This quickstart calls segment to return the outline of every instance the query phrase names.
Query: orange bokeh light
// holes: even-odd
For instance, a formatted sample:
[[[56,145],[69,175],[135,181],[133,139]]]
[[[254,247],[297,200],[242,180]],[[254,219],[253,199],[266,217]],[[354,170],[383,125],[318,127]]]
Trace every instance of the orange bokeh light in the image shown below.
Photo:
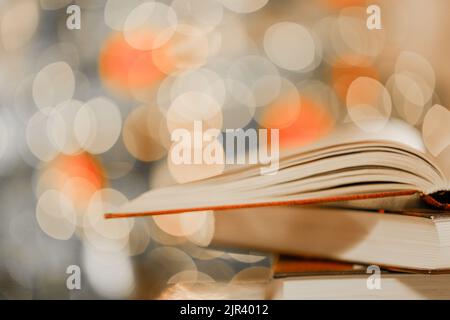
[[[330,8],[335,9],[340,9],[353,6],[363,6],[367,3],[366,2],[365,0],[320,0],[323,4],[324,5]]]
[[[262,123],[264,127],[271,129],[279,128],[279,139],[280,149],[289,149],[306,145],[316,141],[329,133],[334,127],[335,121],[330,112],[323,106],[317,103],[313,100],[307,97],[301,97],[301,103],[294,106],[286,106],[274,105],[269,107],[264,114]],[[285,123],[290,114],[283,112],[283,109],[291,109],[296,107],[299,111],[296,118],[290,121],[289,125],[282,128],[276,124]]]
[[[353,65],[346,62],[342,60],[340,60],[332,66],[332,85],[338,97],[341,101],[345,103],[348,89],[354,80],[360,77],[367,77],[379,80],[379,73],[377,69],[372,65],[368,64],[358,65]]]
[[[83,153],[76,155],[68,155],[60,154],[50,163],[48,168],[56,170],[61,173],[51,183],[52,187],[65,193],[75,204],[83,206],[87,204],[94,193],[104,187],[106,182],[104,173],[100,164],[93,156],[87,153]]]
[[[115,91],[129,93],[133,90],[138,90],[152,87],[166,76],[155,64],[153,58],[156,52],[167,50],[165,46],[153,50],[145,51],[136,49],[129,45],[121,33],[117,33],[107,39],[100,53],[99,60],[99,73],[102,80],[107,86]],[[140,31],[139,40],[143,41],[154,38],[154,34],[149,31]],[[167,69],[171,62],[167,60],[162,62],[167,64]]]

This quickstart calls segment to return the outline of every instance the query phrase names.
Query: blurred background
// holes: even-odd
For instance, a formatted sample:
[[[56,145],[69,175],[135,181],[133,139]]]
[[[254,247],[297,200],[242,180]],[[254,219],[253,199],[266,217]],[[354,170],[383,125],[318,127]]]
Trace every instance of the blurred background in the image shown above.
[[[227,285],[247,281],[263,280],[270,276],[271,255],[254,252],[237,252],[206,248],[214,233],[214,211],[150,218],[104,221],[102,214],[153,188],[189,182],[222,173],[224,165],[174,165],[167,156],[171,147],[170,133],[177,128],[191,128],[194,120],[202,121],[204,129],[275,128],[280,129],[280,148],[285,149],[307,145],[325,136],[341,123],[352,121],[364,128],[364,119],[373,118],[388,121],[392,116],[402,119],[422,132],[427,149],[450,169],[450,90],[450,18],[450,2],[446,0],[175,0],[171,1],[129,0],[0,0],[0,299],[170,298],[167,288],[185,282],[215,282]],[[67,269],[72,264],[81,269],[81,290],[67,290]],[[381,29],[370,30],[367,25],[369,5],[380,7]],[[80,7],[80,28],[73,28],[74,11],[66,12],[71,4]]]

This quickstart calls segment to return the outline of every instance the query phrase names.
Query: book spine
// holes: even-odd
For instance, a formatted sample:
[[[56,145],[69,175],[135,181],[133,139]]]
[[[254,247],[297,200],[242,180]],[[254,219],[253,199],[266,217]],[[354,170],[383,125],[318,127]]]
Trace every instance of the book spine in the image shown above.
[[[450,191],[441,191],[430,194],[421,193],[420,195],[424,202],[434,208],[446,211],[450,211]]]

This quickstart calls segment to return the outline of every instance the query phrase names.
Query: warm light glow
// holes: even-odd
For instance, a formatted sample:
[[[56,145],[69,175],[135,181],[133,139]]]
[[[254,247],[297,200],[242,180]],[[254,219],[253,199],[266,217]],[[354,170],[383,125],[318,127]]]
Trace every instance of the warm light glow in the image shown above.
[[[155,64],[152,57],[160,50],[165,50],[165,48],[152,51],[142,51],[134,48],[129,45],[121,34],[114,34],[106,41],[100,53],[99,60],[99,73],[102,80],[108,87],[115,91],[129,94],[133,90],[137,90],[147,88],[154,86],[157,82],[162,80],[165,76]],[[162,54],[158,61],[159,64],[164,64],[166,69],[171,70],[170,64],[168,59],[162,59]],[[151,33],[146,33],[146,37],[151,37]]]
[[[379,73],[377,69],[373,66],[364,64],[358,65],[353,65],[344,61],[347,59],[342,59],[335,63],[332,67],[332,81],[333,87],[338,97],[344,102],[346,101],[347,93],[348,89],[354,80],[360,77],[369,77],[375,79],[379,79]]]
[[[264,116],[265,120],[266,128],[280,128],[279,135],[280,143],[280,147],[288,149],[303,146],[314,142],[327,135],[334,127],[335,121],[332,116],[326,108],[305,97],[301,97],[301,103],[292,105],[276,105],[271,107]],[[288,119],[289,113],[282,112],[289,109],[298,108],[298,113],[292,122]],[[289,125],[280,127],[276,125],[282,123],[289,123]]]
[[[348,113],[352,121],[356,123],[361,129],[368,131],[379,131],[384,127],[390,118],[392,109],[392,104],[390,95],[384,86],[376,80],[368,77],[358,77],[350,86],[347,93],[347,107]]]

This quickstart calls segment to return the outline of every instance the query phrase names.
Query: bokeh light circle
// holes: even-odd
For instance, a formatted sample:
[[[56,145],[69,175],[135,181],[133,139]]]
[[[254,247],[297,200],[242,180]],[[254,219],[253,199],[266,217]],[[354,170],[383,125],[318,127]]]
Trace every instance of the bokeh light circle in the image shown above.
[[[369,132],[379,131],[384,128],[390,118],[392,109],[392,104],[390,94],[382,84],[373,78],[364,77],[360,77],[353,81],[348,90],[346,100],[348,113],[352,121],[362,129]]]
[[[290,22],[280,22],[268,28],[264,36],[264,49],[269,58],[278,66],[287,70],[296,71],[301,71],[308,70],[308,67],[314,63],[316,55],[316,44],[313,37],[308,29],[298,24]]]
[[[41,69],[36,76],[33,83],[33,96],[36,106],[41,109],[51,107],[55,107],[59,104],[72,98],[75,91],[75,78],[71,67],[65,62],[56,62],[48,65]]]
[[[429,151],[431,153],[435,156],[437,156],[447,148],[450,144],[450,111],[444,107],[439,105],[434,105],[427,113],[424,119],[422,130],[422,133],[425,145]]]
[[[103,153],[110,149],[115,143],[119,137],[121,132],[122,121],[120,112],[117,106],[110,100],[102,97],[98,97],[90,100],[78,109],[74,122],[74,130],[77,141],[82,146],[84,150],[88,151],[93,154]]]
[[[219,0],[226,8],[237,13],[244,13],[242,14],[254,12],[262,8],[267,4],[269,0],[238,0],[240,1],[232,0]]]
[[[162,3],[152,1],[148,1],[141,4],[132,10],[127,17],[124,24],[124,33],[126,41],[134,48],[140,50],[150,50],[158,48],[165,44],[171,37],[175,31],[178,22],[176,13],[172,8]]]
[[[56,239],[63,240],[67,240],[72,237],[76,226],[76,214],[72,202],[63,194],[56,190],[48,190],[39,197],[36,209],[36,218],[41,230],[45,232],[48,235]]]

